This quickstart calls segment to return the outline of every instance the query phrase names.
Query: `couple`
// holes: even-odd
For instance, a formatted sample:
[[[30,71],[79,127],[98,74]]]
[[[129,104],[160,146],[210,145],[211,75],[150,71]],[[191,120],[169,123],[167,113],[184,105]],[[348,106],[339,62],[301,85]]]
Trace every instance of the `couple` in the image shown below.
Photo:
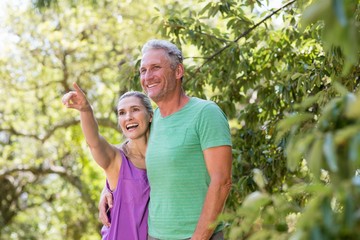
[[[184,74],[183,57],[181,51],[173,44],[164,40],[150,40],[143,46],[140,70],[141,86],[146,93],[159,107],[153,112],[148,98],[140,92],[128,92],[121,96],[117,105],[118,123],[127,140],[118,148],[110,144],[99,134],[97,124],[91,107],[84,94],[78,86],[74,84],[75,90],[64,95],[63,102],[66,106],[80,111],[82,129],[94,159],[105,171],[107,179],[107,187],[114,195],[114,203],[110,213],[111,223],[110,229],[104,226],[102,233],[104,239],[134,240],[179,239],[223,239],[221,224],[214,226],[214,222],[222,211],[231,186],[231,170],[232,160],[230,131],[226,116],[214,102],[187,96],[182,87],[182,79]]]

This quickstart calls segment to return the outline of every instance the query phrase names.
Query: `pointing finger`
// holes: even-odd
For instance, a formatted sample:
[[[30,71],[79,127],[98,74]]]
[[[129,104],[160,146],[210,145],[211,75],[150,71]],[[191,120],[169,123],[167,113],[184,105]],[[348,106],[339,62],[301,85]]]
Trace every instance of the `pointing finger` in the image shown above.
[[[85,95],[81,88],[80,88],[76,82],[73,82],[73,86],[75,89],[77,93],[82,93],[80,94]]]

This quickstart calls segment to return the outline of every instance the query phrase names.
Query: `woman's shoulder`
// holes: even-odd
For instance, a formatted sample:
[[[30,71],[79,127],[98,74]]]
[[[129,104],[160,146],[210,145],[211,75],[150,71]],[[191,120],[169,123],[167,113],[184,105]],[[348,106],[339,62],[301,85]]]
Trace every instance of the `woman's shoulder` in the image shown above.
[[[128,141],[129,140],[125,140],[124,142],[114,145],[116,149],[123,152],[126,151],[126,145]]]

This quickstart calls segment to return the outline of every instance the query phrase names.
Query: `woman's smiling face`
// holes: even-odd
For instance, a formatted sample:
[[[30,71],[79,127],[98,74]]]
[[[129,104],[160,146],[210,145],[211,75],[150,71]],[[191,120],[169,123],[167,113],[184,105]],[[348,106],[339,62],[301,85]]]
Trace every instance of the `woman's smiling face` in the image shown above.
[[[152,118],[139,98],[135,96],[130,96],[120,100],[117,107],[118,123],[125,137],[132,139],[136,139],[145,135],[149,129],[149,123],[151,122]]]

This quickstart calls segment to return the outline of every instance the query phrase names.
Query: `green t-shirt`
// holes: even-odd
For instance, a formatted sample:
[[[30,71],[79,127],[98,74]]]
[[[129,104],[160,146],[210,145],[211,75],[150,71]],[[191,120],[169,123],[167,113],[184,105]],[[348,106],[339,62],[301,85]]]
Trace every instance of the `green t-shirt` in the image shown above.
[[[193,97],[181,110],[165,118],[161,117],[159,109],[155,109],[146,156],[146,161],[148,177],[150,185],[149,224],[149,235],[156,238],[163,239],[183,239],[191,237],[197,224],[202,208],[209,184],[210,180],[204,160],[203,151],[208,148],[218,146],[231,145],[231,137],[227,118],[220,108],[213,102]]]

